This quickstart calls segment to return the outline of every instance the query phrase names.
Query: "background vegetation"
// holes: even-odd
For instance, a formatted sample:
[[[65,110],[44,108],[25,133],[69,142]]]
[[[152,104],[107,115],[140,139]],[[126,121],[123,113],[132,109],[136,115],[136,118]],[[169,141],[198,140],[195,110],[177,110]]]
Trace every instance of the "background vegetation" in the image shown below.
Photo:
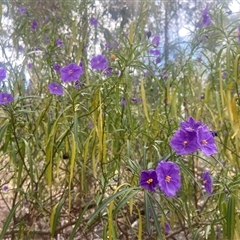
[[[2,92],[12,93],[15,101],[0,106],[1,201],[6,207],[1,218],[1,239],[169,239],[240,239],[239,220],[239,181],[240,156],[239,147],[240,134],[239,64],[240,53],[239,12],[230,12],[229,1],[219,1],[209,2],[209,15],[212,21],[209,26],[197,27],[207,2],[193,1],[119,1],[93,1],[82,0],[60,1],[56,0],[16,1],[1,1],[1,67],[7,69],[7,78],[0,82]],[[207,157],[198,152],[190,155],[178,156],[168,144],[180,123],[191,116],[207,125],[217,133],[216,142],[219,154]],[[139,177],[142,170],[154,169],[161,159],[174,161],[181,169],[181,188],[175,197],[169,198],[158,190],[154,194],[139,187]],[[76,83],[64,83],[55,64],[63,67],[72,62],[84,65],[84,73]],[[111,75],[91,68],[91,58],[99,54],[105,56],[112,71]],[[213,181],[213,191],[210,196],[204,190],[201,177],[205,170],[210,171]],[[64,95],[53,95],[47,87],[52,82],[59,82],[64,89]],[[153,46],[152,41],[155,36],[160,36],[159,46]],[[160,50],[159,56],[149,50]],[[97,24],[91,23],[90,18],[96,18]],[[165,224],[170,226],[169,232]]]

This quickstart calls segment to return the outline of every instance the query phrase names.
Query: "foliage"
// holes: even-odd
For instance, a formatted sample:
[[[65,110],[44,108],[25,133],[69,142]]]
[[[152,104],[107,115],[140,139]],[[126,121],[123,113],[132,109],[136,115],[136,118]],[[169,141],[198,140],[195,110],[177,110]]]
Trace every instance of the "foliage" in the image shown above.
[[[201,12],[205,6],[190,13],[199,17],[194,23],[194,29],[184,41],[170,36],[170,26],[177,19],[173,12],[178,3],[168,5],[172,21],[163,31],[151,29],[152,37],[146,36],[146,27],[153,26],[151,11],[157,3],[147,5],[144,1],[138,4],[138,14],[134,15],[132,6],[114,7],[110,4],[107,10],[98,1],[25,1],[2,2],[1,42],[2,60],[1,68],[7,71],[6,76],[1,74],[1,93],[8,93],[12,98],[2,97],[0,111],[0,146],[2,179],[1,184],[1,197],[8,207],[8,213],[4,216],[0,238],[23,239],[56,239],[58,235],[66,239],[169,239],[173,238],[198,239],[240,239],[239,227],[239,157],[240,124],[239,73],[240,50],[237,30],[240,22],[226,13],[226,4],[209,4],[209,16],[211,24],[197,29],[196,24],[201,18]],[[180,123],[191,117],[205,123],[214,134],[218,154],[207,156],[195,149],[189,154],[179,156],[169,144]],[[140,176],[157,167],[161,159],[163,166],[174,165],[181,176],[181,187],[177,194],[164,194],[165,185],[154,191],[143,189]],[[163,2],[158,10],[167,12],[167,3]],[[160,36],[160,43],[155,46],[152,42],[155,36]],[[210,178],[214,186],[205,185]],[[169,173],[167,181],[174,177]],[[158,180],[164,178],[158,174]]]

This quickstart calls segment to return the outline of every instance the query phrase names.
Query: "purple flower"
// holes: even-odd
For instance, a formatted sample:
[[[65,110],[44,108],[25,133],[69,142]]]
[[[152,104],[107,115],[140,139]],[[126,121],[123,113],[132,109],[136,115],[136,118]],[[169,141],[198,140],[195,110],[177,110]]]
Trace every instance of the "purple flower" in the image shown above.
[[[194,121],[196,120],[192,117],[189,117],[185,122],[181,122],[180,125],[182,129],[187,131],[189,132],[193,132],[197,130],[199,126],[202,126],[203,124],[202,122]]]
[[[168,74],[166,70],[164,70],[161,75],[163,79],[164,79],[168,78]]]
[[[105,47],[106,49],[110,49],[111,47],[109,43],[105,43]]]
[[[202,19],[205,26],[209,26],[211,22],[211,20],[209,16],[209,6],[208,3],[202,13]]]
[[[12,95],[13,94],[5,93],[0,93],[0,105],[8,104],[9,103],[13,101],[14,99]]]
[[[18,9],[18,13],[21,15],[24,15],[26,12],[26,10],[24,6],[20,6]]]
[[[210,131],[209,130],[207,126],[201,126],[203,127],[199,127],[197,131],[197,140],[199,147],[202,152],[208,156],[212,155],[217,153],[217,149],[215,143],[214,137]]]
[[[88,47],[87,43],[86,45],[83,45],[82,47],[82,51],[85,51]]]
[[[79,64],[79,65],[82,69],[84,75],[84,66],[82,60]]]
[[[82,60],[79,64],[79,66],[83,68],[84,66],[83,67],[83,63]]]
[[[156,47],[159,45],[160,41],[160,37],[159,36],[155,36],[152,41],[152,44],[155,48]]]
[[[143,75],[146,77],[150,75],[150,71],[146,70],[148,71],[145,71]]]
[[[238,37],[238,42],[240,42],[240,26],[239,24],[237,33]]]
[[[53,82],[49,84],[48,87],[49,91],[53,94],[58,95],[62,95],[63,93],[63,89],[62,85],[56,82]]]
[[[115,41],[112,43],[112,48],[115,49],[117,49],[119,45],[119,43]]]
[[[75,64],[76,63],[70,63],[70,64],[62,68],[61,69],[60,71],[61,77],[63,81],[63,82],[67,83],[68,82],[76,82],[79,78],[84,72],[83,67]]]
[[[200,62],[202,62],[202,57],[200,55],[198,58],[197,56],[197,61]]]
[[[150,38],[152,33],[150,32],[152,31],[148,31],[147,30],[146,35],[148,39]]]
[[[38,25],[38,23],[35,19],[31,24],[31,28],[32,30],[36,30]]]
[[[156,63],[157,64],[161,62],[161,58],[159,57],[157,57],[155,61]]]
[[[222,74],[222,78],[225,79],[228,77],[228,73],[227,72],[223,72]]]
[[[170,142],[170,146],[175,150],[177,154],[182,155],[184,155],[189,154],[195,152],[198,148],[197,137],[196,132],[191,132],[180,129],[175,133]]]
[[[126,98],[123,98],[121,102],[122,106],[126,106],[127,103]]]
[[[53,68],[56,72],[60,72],[61,66],[60,64],[56,63],[54,63]]]
[[[22,45],[18,45],[18,51],[21,52],[23,51],[23,46]]]
[[[27,65],[29,69],[32,69],[33,65],[32,63],[28,63]]]
[[[176,192],[180,189],[181,185],[180,168],[174,163],[170,161],[166,162],[167,161],[161,161],[156,168],[157,178],[159,185],[160,189],[164,192],[166,196],[172,197],[176,195]]]
[[[142,102],[141,98],[137,98],[133,97],[132,99],[131,97],[131,101],[134,103],[139,104]]]
[[[108,62],[106,58],[102,55],[96,55],[98,56],[94,56],[91,60],[91,65],[92,69],[101,70],[103,70],[107,68],[108,66]]]
[[[202,152],[208,156],[212,155],[217,153],[217,149],[215,143],[214,137],[212,133],[205,124],[204,126],[203,123],[199,121],[195,121],[194,117],[190,117],[185,121],[180,123],[180,125],[181,129],[176,132],[172,138],[170,142],[171,147],[175,150],[177,154],[182,155],[191,153],[195,151],[199,148]]]
[[[211,19],[209,15],[209,6],[208,3],[202,13],[202,17],[201,21],[197,23],[197,27],[201,28],[205,26],[207,27],[208,26],[211,24]]]
[[[103,71],[104,75],[108,76],[112,74],[113,69],[111,67],[107,67],[104,71],[104,73]]]
[[[233,11],[229,10],[225,12],[229,15],[233,14],[232,13],[232,12]]]
[[[56,40],[56,44],[58,47],[62,47],[63,46],[63,42],[59,39]]]
[[[205,99],[205,94],[203,92],[200,96],[201,101],[202,100]]]
[[[155,170],[144,170],[143,172],[142,170],[140,177],[140,181],[139,183],[141,187],[150,191],[155,192],[155,188],[157,187],[158,182],[157,178],[157,174]]]
[[[45,39],[45,43],[48,43],[50,38],[48,37],[50,36],[46,36]]]
[[[84,86],[83,82],[82,84],[78,79],[75,83],[75,89],[77,90]]]
[[[164,224],[165,229],[165,233],[167,233],[167,235],[170,231],[170,226],[166,221]]]
[[[94,125],[91,121],[88,125],[89,130],[90,129],[93,129]]]
[[[153,55],[158,56],[160,55],[160,51],[157,49],[152,49],[148,51],[150,52],[149,53]]]
[[[152,214],[152,212],[150,208],[148,208],[148,213],[149,219],[152,223],[154,220]]]
[[[4,68],[0,68],[0,82],[4,80],[6,77],[6,69]]]
[[[90,21],[91,26],[92,26],[96,27],[98,24],[98,20],[96,18],[92,17],[91,16]]]
[[[212,179],[209,172],[207,171],[206,170],[203,174],[202,178],[203,180],[203,184],[207,193],[210,194],[212,193]]]
[[[115,70],[114,74],[118,76],[120,75],[120,71],[119,70]]]
[[[9,189],[7,185],[6,184],[3,188],[3,191],[7,191]]]

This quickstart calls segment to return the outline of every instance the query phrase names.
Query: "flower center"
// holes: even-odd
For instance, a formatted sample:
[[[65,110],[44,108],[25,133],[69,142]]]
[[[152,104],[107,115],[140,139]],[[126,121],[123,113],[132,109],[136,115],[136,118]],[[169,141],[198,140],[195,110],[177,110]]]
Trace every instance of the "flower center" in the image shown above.
[[[171,176],[167,175],[165,178],[165,181],[169,183],[171,180]]]
[[[151,178],[146,181],[148,183],[146,184],[151,184],[153,181],[153,179]]]
[[[4,97],[3,100],[6,101],[7,101],[7,97]]]
[[[184,146],[188,145],[188,141],[185,140],[183,143]]]
[[[204,180],[203,183],[203,185],[206,185],[207,181],[208,180]]]
[[[209,143],[205,140],[203,140],[201,141],[202,145],[207,145]]]
[[[68,72],[70,76],[73,72],[73,70],[70,70]]]

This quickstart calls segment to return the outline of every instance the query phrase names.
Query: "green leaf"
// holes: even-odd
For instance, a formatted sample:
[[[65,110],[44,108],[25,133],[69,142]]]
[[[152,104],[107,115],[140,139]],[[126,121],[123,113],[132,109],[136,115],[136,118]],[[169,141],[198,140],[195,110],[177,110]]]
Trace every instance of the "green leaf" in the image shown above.
[[[80,214],[77,220],[73,229],[69,238],[69,240],[74,240],[74,235],[75,237],[76,231],[77,231],[79,227],[82,222],[82,218],[85,213],[88,209],[88,208],[93,201],[93,199],[90,201],[89,202],[80,213]]]
[[[17,209],[21,202],[20,200],[11,210],[5,222],[4,223],[0,237],[0,240],[4,239],[4,236],[6,232],[9,228],[9,226],[14,215]]]
[[[59,222],[60,213],[63,205],[65,201],[65,200],[63,197],[53,208],[50,219],[50,227],[51,237],[55,237],[54,236],[58,222]]]
[[[116,193],[110,197],[104,200],[100,205],[90,217],[88,222],[84,230],[93,222],[96,217],[103,209],[107,207],[107,206],[111,201],[116,199],[118,197],[126,193],[126,192],[130,193],[131,191],[136,190],[136,187],[129,187],[131,188],[126,188]]]
[[[229,240],[233,239],[234,235],[235,225],[235,214],[236,216],[235,207],[235,201],[236,201],[234,196],[230,196],[229,199],[227,209],[226,221],[227,225],[227,236]]]
[[[155,227],[157,231],[159,239],[162,239],[162,235],[160,222],[159,223],[158,217],[156,213],[156,211],[151,200],[149,198],[148,202],[148,206],[145,206],[149,209],[145,212],[149,214],[145,216],[147,217],[145,218],[150,218],[150,216],[153,218]],[[147,192],[148,195],[151,193]],[[149,220],[150,219],[146,220],[149,221]]]
[[[130,193],[125,193],[121,200],[118,202],[115,208],[113,214],[113,218],[114,216],[114,215],[118,213],[123,206],[128,203],[128,201],[132,199],[139,191],[139,189],[137,189],[135,190]]]

